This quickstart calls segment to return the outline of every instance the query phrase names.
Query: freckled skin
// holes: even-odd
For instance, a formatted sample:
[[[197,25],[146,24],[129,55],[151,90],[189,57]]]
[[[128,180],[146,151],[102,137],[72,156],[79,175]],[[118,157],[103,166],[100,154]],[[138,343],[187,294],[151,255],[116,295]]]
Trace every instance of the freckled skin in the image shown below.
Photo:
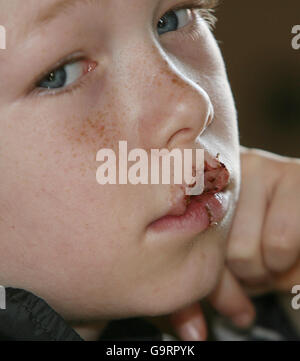
[[[120,129],[118,127],[116,118],[112,118],[109,111],[99,111],[94,114],[91,114],[87,119],[80,119],[74,115],[71,122],[79,125],[70,127],[66,125],[65,137],[72,147],[73,158],[80,158],[80,154],[84,153],[87,160],[84,162],[78,163],[81,170],[82,176],[88,169],[94,172],[97,167],[95,156],[100,149],[107,148],[117,150],[117,145],[118,141],[121,137]]]
[[[5,255],[0,261],[0,284],[28,289],[42,297],[68,320],[85,319],[109,319],[136,316],[166,314],[204,297],[213,289],[222,269],[226,237],[230,227],[239,188],[239,148],[235,109],[222,58],[216,43],[204,22],[199,23],[199,36],[193,41],[185,40],[174,31],[160,37],[148,28],[154,19],[163,15],[164,0],[155,11],[154,2],[135,0],[129,1],[117,0],[103,1],[102,6],[79,4],[70,16],[56,19],[54,24],[15,44],[18,29],[22,34],[42,8],[54,0],[17,0],[1,1],[0,24],[7,24],[13,46],[0,55],[0,79],[0,254]],[[212,155],[219,153],[231,176],[231,201],[228,213],[220,225],[192,238],[149,232],[149,225],[157,219],[167,214],[182,194],[183,187],[174,185],[99,185],[96,180],[97,167],[96,154],[102,148],[111,148],[117,152],[120,139],[128,141],[128,149],[141,148],[150,153],[150,149],[192,149],[205,147]],[[80,86],[62,94],[41,96],[24,91],[34,85],[35,78],[80,49],[89,60],[98,62],[97,68],[84,77]]]

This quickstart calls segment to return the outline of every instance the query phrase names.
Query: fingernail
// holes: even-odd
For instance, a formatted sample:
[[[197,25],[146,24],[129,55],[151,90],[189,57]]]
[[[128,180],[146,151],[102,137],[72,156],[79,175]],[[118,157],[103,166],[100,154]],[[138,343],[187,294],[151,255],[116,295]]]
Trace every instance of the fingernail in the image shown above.
[[[249,313],[241,313],[233,318],[232,321],[237,327],[242,328],[247,328],[252,325],[253,320],[253,316]]]
[[[180,328],[180,338],[184,341],[204,341],[204,338],[201,332],[202,326],[201,320],[198,320],[194,319],[194,320],[184,323]]]

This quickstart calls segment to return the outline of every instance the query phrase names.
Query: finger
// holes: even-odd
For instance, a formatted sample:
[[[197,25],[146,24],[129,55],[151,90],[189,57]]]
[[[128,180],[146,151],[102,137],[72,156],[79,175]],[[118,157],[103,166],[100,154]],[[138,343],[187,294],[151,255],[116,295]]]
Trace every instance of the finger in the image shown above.
[[[282,272],[287,270],[293,266],[299,257],[300,249],[300,228],[299,224],[300,204],[300,193],[293,191],[298,188],[300,178],[289,174],[289,178],[282,182],[279,187],[277,187],[268,211],[262,238],[264,263],[271,270],[275,272]]]
[[[252,164],[254,161],[247,159],[242,169],[242,183],[239,201],[236,211],[228,241],[227,258],[229,267],[236,276],[242,279],[257,282],[261,282],[267,278],[268,273],[263,261],[261,241],[261,236],[267,204],[267,193],[263,183],[256,180],[251,174],[257,174],[257,164]],[[255,166],[256,172],[251,169]]]
[[[275,289],[279,291],[286,292],[290,292],[293,287],[300,284],[300,260],[298,260],[296,264],[288,271],[282,274],[278,275],[275,279]]]
[[[255,317],[255,311],[254,306],[241,287],[238,282],[228,269],[225,269],[224,273],[216,289],[209,297],[210,302],[217,311],[224,316],[228,317],[235,325],[242,328],[250,326],[253,321]]]
[[[206,340],[207,336],[207,331],[206,322],[200,304],[197,302],[180,310],[170,315],[170,321],[175,331],[179,338],[183,341],[202,341]]]

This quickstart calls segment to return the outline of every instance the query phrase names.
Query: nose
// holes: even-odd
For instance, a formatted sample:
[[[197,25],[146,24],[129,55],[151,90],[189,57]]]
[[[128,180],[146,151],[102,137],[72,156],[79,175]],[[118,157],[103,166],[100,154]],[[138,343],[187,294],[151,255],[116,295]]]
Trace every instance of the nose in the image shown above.
[[[191,145],[198,137],[202,135],[213,120],[214,114],[212,103],[207,93],[199,84],[192,81],[181,71],[178,68],[167,54],[153,44],[146,49],[144,44],[144,49],[137,51],[135,56],[131,65],[134,69],[128,82],[135,85],[128,89],[131,101],[135,100],[135,116],[138,127],[138,135],[144,149],[157,149],[166,148],[170,149],[180,147],[184,148],[187,144]]]

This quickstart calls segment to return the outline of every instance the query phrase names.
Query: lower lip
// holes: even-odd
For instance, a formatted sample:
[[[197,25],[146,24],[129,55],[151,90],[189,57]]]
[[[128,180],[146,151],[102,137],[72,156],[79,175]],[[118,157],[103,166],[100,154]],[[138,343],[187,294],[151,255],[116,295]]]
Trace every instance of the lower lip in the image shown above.
[[[184,214],[180,216],[165,216],[153,222],[149,227],[152,230],[159,232],[172,232],[176,231],[176,233],[193,234],[201,233],[207,229],[212,225],[216,224],[223,219],[228,209],[229,201],[228,193],[221,192],[214,194],[207,193],[197,197],[193,197]]]

